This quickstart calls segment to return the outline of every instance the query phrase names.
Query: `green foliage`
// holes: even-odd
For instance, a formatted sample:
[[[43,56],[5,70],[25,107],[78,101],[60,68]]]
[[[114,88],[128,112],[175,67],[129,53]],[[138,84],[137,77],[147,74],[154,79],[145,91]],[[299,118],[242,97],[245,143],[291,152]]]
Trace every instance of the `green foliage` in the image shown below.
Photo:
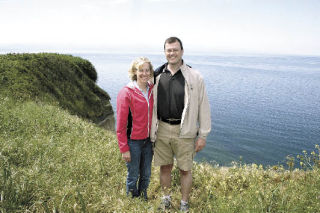
[[[94,67],[89,61],[69,55],[64,55],[48,53],[42,53],[40,54],[14,54],[0,55],[0,93],[6,96],[12,97],[18,100],[38,100],[45,101],[50,103],[54,102],[63,108],[74,114],[90,120],[97,123],[113,113],[109,95],[95,84],[97,78],[97,74]]]
[[[115,134],[99,127],[86,120],[97,121],[112,111],[108,94],[95,85],[97,75],[91,63],[80,58],[66,55],[42,53],[44,54],[16,54],[0,55],[0,212],[145,212],[155,212],[162,196],[159,181],[159,168],[153,168],[149,192],[149,202],[142,199],[132,199],[126,196],[125,182],[126,176],[126,167],[119,153]],[[287,157],[288,170],[281,166],[264,168],[260,165],[246,165],[241,162],[231,167],[214,167],[205,163],[195,163],[193,171],[193,187],[190,197],[191,212],[315,212],[320,210],[320,148],[316,145],[316,151],[309,154],[305,151],[296,157],[300,162],[300,169],[295,167],[296,159],[290,156]],[[178,211],[181,197],[180,178],[179,169],[174,168],[172,175],[172,184],[173,212]]]
[[[118,174],[124,174],[124,165],[120,163],[115,137],[113,133],[109,132],[70,114],[56,106],[52,106],[38,102],[24,102],[18,103],[14,100],[6,98],[1,98],[0,113],[0,178],[1,182],[0,187],[1,198],[0,205],[0,212],[12,212],[28,210],[38,212],[55,209],[63,212],[88,210],[98,208],[106,208],[111,201],[116,206],[118,197],[111,197],[123,187],[123,176]]]
[[[57,106],[37,101],[20,102],[10,98],[0,97],[0,212],[154,212],[160,201],[161,191],[159,183],[159,168],[153,168],[149,192],[149,201],[127,198],[125,190],[126,167],[120,156],[115,135],[63,110]],[[265,168],[260,165],[253,165],[239,164],[232,167],[214,167],[205,163],[199,164],[195,163],[193,171],[193,187],[190,197],[190,212],[311,212],[317,212],[320,208],[320,172],[317,166],[309,169],[297,169],[287,170],[280,166]],[[180,188],[179,170],[174,167],[172,188],[173,212],[178,210],[181,197]]]
[[[303,155],[297,155],[297,159],[299,159],[300,163],[300,167],[303,169],[311,169],[315,167],[320,168],[320,148],[318,144],[316,144],[315,147],[316,151],[312,151],[309,156],[306,150],[303,150]]]

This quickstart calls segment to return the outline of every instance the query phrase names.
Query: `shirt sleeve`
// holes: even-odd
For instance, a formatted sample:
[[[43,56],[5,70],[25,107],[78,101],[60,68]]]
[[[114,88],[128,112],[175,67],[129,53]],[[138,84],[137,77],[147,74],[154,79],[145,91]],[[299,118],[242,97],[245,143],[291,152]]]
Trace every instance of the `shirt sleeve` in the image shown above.
[[[199,95],[199,120],[199,137],[206,139],[207,135],[210,133],[211,129],[211,115],[209,102],[208,98],[207,93],[203,79],[203,78],[200,79],[199,90],[200,88]]]
[[[127,129],[128,117],[129,111],[130,97],[129,91],[125,88],[123,88],[119,93],[117,97],[117,131],[116,129],[117,135],[118,143],[121,154],[122,153],[129,151],[129,149],[127,137]]]

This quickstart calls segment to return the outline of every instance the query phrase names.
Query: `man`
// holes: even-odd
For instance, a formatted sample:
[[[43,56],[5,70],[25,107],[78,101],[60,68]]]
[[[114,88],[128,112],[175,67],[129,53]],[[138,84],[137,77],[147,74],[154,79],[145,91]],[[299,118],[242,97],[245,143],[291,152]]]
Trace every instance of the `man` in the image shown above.
[[[181,190],[182,196],[180,208],[181,211],[188,211],[189,207],[188,202],[192,184],[192,175],[191,170],[195,153],[203,149],[206,144],[206,138],[211,129],[211,123],[210,108],[206,91],[203,79],[200,74],[185,63],[182,58],[184,52],[182,43],[180,39],[176,37],[170,37],[165,42],[164,47],[167,63],[158,68],[155,72],[154,101],[153,116],[150,138],[155,143],[154,154],[155,165],[160,167],[160,182],[164,195],[162,198],[160,208],[164,210],[170,208],[171,204],[170,190],[171,184],[171,174],[175,156],[180,173]]]

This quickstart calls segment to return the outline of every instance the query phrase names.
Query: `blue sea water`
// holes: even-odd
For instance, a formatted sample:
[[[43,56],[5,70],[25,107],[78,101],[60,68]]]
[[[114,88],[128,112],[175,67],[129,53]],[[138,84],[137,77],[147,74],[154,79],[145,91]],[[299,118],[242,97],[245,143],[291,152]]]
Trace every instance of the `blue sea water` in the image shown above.
[[[295,156],[305,150],[309,152],[315,149],[315,144],[320,144],[320,57],[302,56],[260,56],[222,55],[211,56],[205,55],[185,55],[184,60],[195,69],[199,70],[204,77],[211,107],[212,131],[208,137],[206,148],[195,156],[197,161],[205,161],[228,166],[233,161],[237,161],[241,158],[242,162],[268,165],[285,164],[287,155]],[[116,110],[116,97],[118,92],[128,81],[128,69],[132,60],[141,55],[135,54],[77,54],[83,58],[88,59],[96,68],[98,75],[98,85],[109,93],[113,109]],[[147,54],[155,68],[165,62],[164,55]]]

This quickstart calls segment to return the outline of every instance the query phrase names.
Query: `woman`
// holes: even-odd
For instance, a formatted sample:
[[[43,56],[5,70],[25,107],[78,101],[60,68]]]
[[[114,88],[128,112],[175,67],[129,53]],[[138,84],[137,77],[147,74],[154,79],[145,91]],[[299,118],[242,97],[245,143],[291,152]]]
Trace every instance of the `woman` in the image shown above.
[[[152,90],[153,84],[149,82],[154,72],[151,62],[146,57],[140,57],[133,61],[129,70],[129,76],[131,80],[125,87],[120,90],[117,97],[117,135],[119,148],[123,159],[126,163],[128,171],[126,185],[127,195],[134,197],[144,196],[142,197],[147,201],[147,189],[150,181],[151,171],[151,163],[153,155],[152,146],[149,136],[150,132],[153,106],[153,95]]]

